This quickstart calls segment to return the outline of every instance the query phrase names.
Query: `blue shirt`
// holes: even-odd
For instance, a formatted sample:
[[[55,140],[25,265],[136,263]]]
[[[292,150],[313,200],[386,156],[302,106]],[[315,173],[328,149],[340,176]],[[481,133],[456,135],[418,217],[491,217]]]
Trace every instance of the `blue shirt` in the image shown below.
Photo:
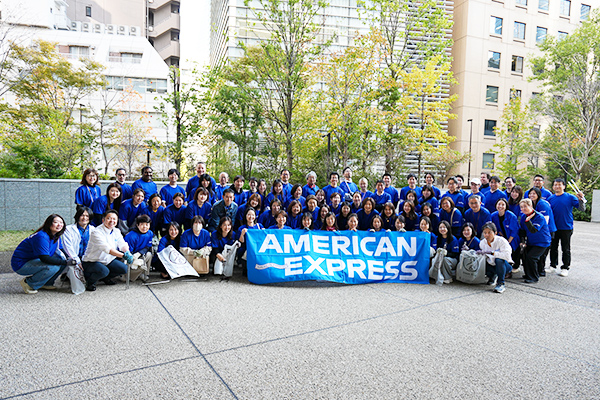
[[[138,215],[145,214],[145,210],[146,208],[143,202],[136,207],[132,204],[132,199],[128,199],[121,204],[119,212],[119,218],[126,221],[128,227],[133,227],[135,220]]]
[[[437,248],[443,248],[447,250],[447,257],[456,258],[458,258],[460,252],[460,248],[458,239],[454,236],[452,242],[448,243],[447,244],[447,240],[444,237],[440,236],[437,239],[438,243],[437,244]]]
[[[275,194],[272,192],[268,194],[266,198],[266,206],[270,206],[272,201],[275,199]],[[284,205],[284,199],[282,194],[278,194],[280,195],[277,195],[277,199],[281,202],[282,206]]]
[[[169,239],[169,236],[164,236],[160,239],[158,247],[157,252],[159,252],[163,250],[170,245],[174,247],[175,249],[179,250],[180,247],[178,241]]]
[[[132,198],[132,195],[133,191],[131,185],[124,183],[122,184],[118,182],[115,183],[117,183],[121,186],[122,198],[122,200],[126,200]]]
[[[357,185],[355,183],[351,182],[344,181],[338,186],[347,194],[352,194],[355,192],[359,190]]]
[[[556,232],[557,228],[555,222],[554,215],[550,203],[545,200],[540,199],[537,204],[535,209],[546,218],[548,225],[550,233]]]
[[[398,191],[395,187],[391,186],[389,187],[387,187],[383,190],[391,196],[391,200],[395,205],[398,203],[399,199],[399,195]]]
[[[451,213],[447,212],[441,208],[439,217],[440,221],[445,221],[449,222],[451,227],[454,234],[459,234],[463,224],[463,217],[461,212],[455,207]]]
[[[169,185],[165,185],[165,186],[161,188],[160,193],[161,198],[165,201],[166,205],[169,206],[174,203],[173,202],[173,196],[177,193],[181,193],[184,195],[184,199],[186,198],[186,194],[184,189],[178,185],[176,187],[172,187]]]
[[[368,216],[365,212],[364,209],[360,209],[357,213],[358,219],[358,230],[366,231],[370,229],[372,220],[376,215],[380,215],[381,214],[377,211],[373,209]]]
[[[330,205],[331,203],[331,195],[336,192],[340,194],[342,202],[344,200],[345,194],[345,193],[339,186],[335,187],[331,186],[332,185],[328,185],[323,188],[323,190],[326,194],[325,198],[326,204]]]
[[[194,216],[201,216],[204,220],[207,225],[210,219],[211,209],[211,205],[206,201],[202,204],[201,208],[195,201],[189,203],[185,210],[184,220],[186,224],[186,228],[191,228],[191,221]]]
[[[13,254],[11,260],[11,264],[12,268],[16,273],[23,265],[29,261],[37,259],[43,255],[54,256],[59,247],[59,241],[53,242],[45,231],[39,231],[26,238],[18,245]]]
[[[151,249],[152,246],[153,232],[149,230],[147,233],[143,234],[135,230],[131,230],[133,231],[128,232],[124,238],[124,240],[128,243],[129,247],[129,251],[132,253],[141,252],[142,250],[146,250],[146,252]]]
[[[517,216],[508,209],[505,213],[503,222],[501,225],[499,213],[497,211],[491,214],[492,221],[495,225],[497,229],[497,234],[503,237],[507,240],[511,237],[514,239],[509,243],[514,252],[519,245],[520,240],[519,233],[519,224]]]
[[[480,250],[479,243],[480,245],[480,241],[477,237],[473,237],[472,239],[468,241],[464,238],[460,238],[459,241],[459,247],[461,251],[466,243],[468,249],[471,250]]]
[[[91,187],[86,185],[82,185],[76,190],[75,197],[75,204],[82,205],[87,207],[92,208],[93,202],[98,199],[101,195],[101,190],[99,186],[95,186]]]
[[[415,219],[411,219],[403,212],[399,215],[403,215],[405,219],[405,225],[404,229],[408,232],[419,230],[420,216],[417,212],[416,214],[416,218]]]
[[[469,207],[469,200],[473,195],[477,195],[480,197],[481,201],[481,206],[484,207],[485,207],[486,202],[486,198],[484,194],[481,192],[479,192],[475,194],[471,193],[467,193],[464,197],[465,207]],[[495,208],[494,211],[487,210],[491,213],[495,211]]]
[[[319,189],[320,188],[316,185],[311,188],[308,184],[307,184],[303,186],[302,191],[302,196],[306,198],[307,197],[310,195],[316,195],[316,193]]]
[[[114,201],[108,208],[108,200],[106,195],[104,195],[95,200],[91,208],[94,215],[93,221],[91,221],[93,226],[97,226],[101,224],[103,214],[109,209],[114,209]]]
[[[251,227],[246,225],[241,225],[237,232],[233,234],[234,239],[238,241],[241,236],[241,234],[244,228],[249,230],[254,229],[264,229],[263,225],[259,223]],[[243,254],[247,247],[247,242],[245,239],[244,242],[240,242],[241,245],[239,249],[238,248],[238,253]]]
[[[248,199],[249,196],[247,191],[242,190],[241,193],[237,193],[234,189],[234,202],[239,206],[240,206],[246,203]]]
[[[201,229],[198,236],[195,235],[192,229],[187,229],[189,230],[184,231],[181,237],[180,242],[180,248],[189,248],[195,250],[203,249],[202,248],[207,246],[211,246],[212,242],[211,240],[211,236],[207,230]]]
[[[303,196],[298,197],[300,198],[295,199],[291,197],[289,197],[284,205],[285,211],[288,208],[290,203],[295,200],[299,201],[302,209],[305,207],[306,201],[305,197]]]
[[[550,199],[548,198],[553,195],[553,193],[547,189],[543,187],[540,190],[542,195],[542,199],[546,200]],[[525,192],[523,198],[529,198],[529,196],[528,196],[531,189]]]
[[[548,200],[551,206],[554,215],[554,219],[557,230],[573,230],[573,208],[577,208],[580,206],[578,197],[566,192],[559,196],[555,195],[550,196]]]
[[[235,240],[233,237],[229,239],[225,237],[219,239],[217,235],[217,231],[213,231],[211,235],[211,244],[213,249],[218,253],[222,252],[224,249],[226,245],[231,245],[233,244]]]
[[[483,227],[486,222],[491,222],[491,213],[485,208],[481,206],[480,211],[476,213],[470,208],[464,212],[463,223],[469,222],[473,224],[476,230],[475,235],[480,237],[483,231]]]
[[[196,175],[188,180],[185,191],[186,191],[188,201],[194,200],[193,199],[196,190],[200,184],[200,181],[198,176]],[[211,176],[210,178],[211,182],[211,186],[214,190],[216,186],[216,182]]]
[[[282,183],[282,190],[284,201],[287,201],[291,195],[291,191],[293,187],[293,185],[292,184],[288,182],[289,183]]]
[[[540,213],[536,212],[534,216],[530,221],[533,226],[534,231],[536,232],[532,232],[527,228],[526,217],[523,213],[519,216],[520,221],[520,229],[524,231],[526,235],[527,239],[527,245],[543,247],[548,247],[551,243],[551,235],[549,231],[548,225],[544,217]]]
[[[406,196],[409,191],[411,190],[415,191],[417,195],[417,199],[421,197],[422,195],[422,189],[419,187],[418,186],[413,189],[412,189],[408,186],[404,187],[400,190],[400,200],[406,200]]]
[[[496,202],[500,199],[506,199],[508,200],[505,193],[501,190],[495,190],[497,191],[493,192],[490,190],[489,192],[485,194],[486,203],[485,206],[491,214],[492,213],[496,211]]]
[[[222,186],[219,184],[217,184],[213,187],[215,192],[215,197],[216,201],[224,199],[223,198],[223,192],[231,186],[227,186],[229,185]]]
[[[271,210],[267,209],[264,213],[262,213],[258,219],[259,223],[260,223],[264,226],[270,227],[271,226],[275,224],[276,224],[276,219],[272,214]]]
[[[428,199],[424,199],[422,196],[419,200],[419,205],[421,210],[424,203],[429,203],[432,207],[432,212],[437,214],[440,211],[439,206],[439,202],[437,198],[433,197],[432,197]]]
[[[458,209],[463,210],[465,207],[465,203],[463,194],[459,191],[457,191],[453,193],[447,192],[442,195],[442,199],[445,197],[449,197],[453,200],[455,207],[460,208]]]
[[[143,190],[145,194],[144,201],[148,201],[149,197],[153,194],[157,193],[158,191],[156,183],[152,181],[146,182],[144,181],[140,178],[133,183],[132,188],[132,192],[139,188]]]
[[[166,209],[162,206],[159,206],[157,211],[152,211],[151,207],[146,207],[143,212],[143,214],[148,215],[151,219],[151,225],[150,230],[156,234],[159,233],[163,226],[164,210]]]
[[[375,201],[376,204],[384,205],[388,202],[392,202],[392,198],[391,198],[390,194],[384,191],[380,196],[377,192],[376,192],[371,195],[371,196]]]
[[[165,209],[163,213],[163,226],[167,226],[170,222],[175,221],[181,226],[183,226],[185,221],[186,206],[181,206],[178,210],[173,203]]]

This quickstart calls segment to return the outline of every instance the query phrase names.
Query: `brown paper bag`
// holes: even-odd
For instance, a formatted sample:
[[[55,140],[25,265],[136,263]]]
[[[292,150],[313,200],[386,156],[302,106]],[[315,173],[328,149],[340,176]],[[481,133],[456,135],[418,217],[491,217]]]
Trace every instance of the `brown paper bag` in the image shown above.
[[[208,274],[209,272],[209,257],[202,257],[200,258],[194,258],[192,264],[193,268],[195,269],[198,274]]]

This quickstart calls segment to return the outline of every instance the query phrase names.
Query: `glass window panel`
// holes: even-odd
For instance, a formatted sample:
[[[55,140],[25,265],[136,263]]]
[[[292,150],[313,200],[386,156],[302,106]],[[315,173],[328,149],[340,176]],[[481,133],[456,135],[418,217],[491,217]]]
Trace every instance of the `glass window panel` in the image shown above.
[[[519,73],[523,73],[523,58],[524,57],[512,55],[511,71]]]
[[[546,39],[547,33],[547,28],[539,27],[537,27],[536,34],[536,43],[541,43]]]
[[[501,35],[502,33],[502,22],[503,22],[502,18],[500,18],[492,16],[491,19],[491,34]]]
[[[485,169],[492,169],[494,168],[494,164],[495,154],[487,153],[483,153],[483,157],[482,168]]]
[[[497,69],[501,68],[500,67],[500,58],[501,56],[499,52],[489,51],[488,62],[488,68]]]
[[[514,38],[517,39],[524,40],[525,38],[525,24],[520,22],[515,22],[514,25]]]
[[[498,87],[494,86],[487,86],[486,91],[486,102],[494,103],[498,103]]]
[[[494,129],[496,127],[497,121],[495,120],[487,120],[486,118],[484,126],[484,135],[487,136],[496,136]]]

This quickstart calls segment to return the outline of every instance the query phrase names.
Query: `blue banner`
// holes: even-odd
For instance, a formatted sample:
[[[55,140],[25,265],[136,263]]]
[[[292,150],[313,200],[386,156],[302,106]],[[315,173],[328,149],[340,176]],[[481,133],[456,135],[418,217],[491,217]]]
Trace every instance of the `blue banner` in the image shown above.
[[[338,232],[267,229],[263,230],[254,229],[246,231],[248,278],[250,282],[258,284],[303,280],[323,280],[341,283],[354,284],[381,282],[403,282],[429,284],[429,257],[430,235],[422,232],[368,232],[336,231]]]

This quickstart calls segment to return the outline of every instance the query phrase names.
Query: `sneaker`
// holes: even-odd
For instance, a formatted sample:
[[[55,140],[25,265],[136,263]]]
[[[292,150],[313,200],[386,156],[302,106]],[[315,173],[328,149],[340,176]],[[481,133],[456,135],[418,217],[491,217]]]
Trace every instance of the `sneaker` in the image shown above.
[[[442,282],[445,284],[449,284],[453,282],[454,281],[450,278],[451,279],[447,279]]]
[[[503,293],[505,290],[505,286],[504,284],[500,284],[495,287],[494,292],[499,293]]]
[[[26,281],[26,278],[23,278],[20,282],[21,285],[23,289],[26,294],[36,294],[37,292],[38,291],[30,287]]]
[[[494,278],[489,278],[489,281],[488,279],[487,285],[490,285],[491,286],[496,284],[497,280],[497,276],[492,277]]]
[[[561,269],[558,273],[559,276],[563,277],[567,277],[569,273],[569,270],[567,269]]]
[[[41,287],[41,289],[48,290],[55,290],[56,288],[56,287],[52,285],[49,285]]]

